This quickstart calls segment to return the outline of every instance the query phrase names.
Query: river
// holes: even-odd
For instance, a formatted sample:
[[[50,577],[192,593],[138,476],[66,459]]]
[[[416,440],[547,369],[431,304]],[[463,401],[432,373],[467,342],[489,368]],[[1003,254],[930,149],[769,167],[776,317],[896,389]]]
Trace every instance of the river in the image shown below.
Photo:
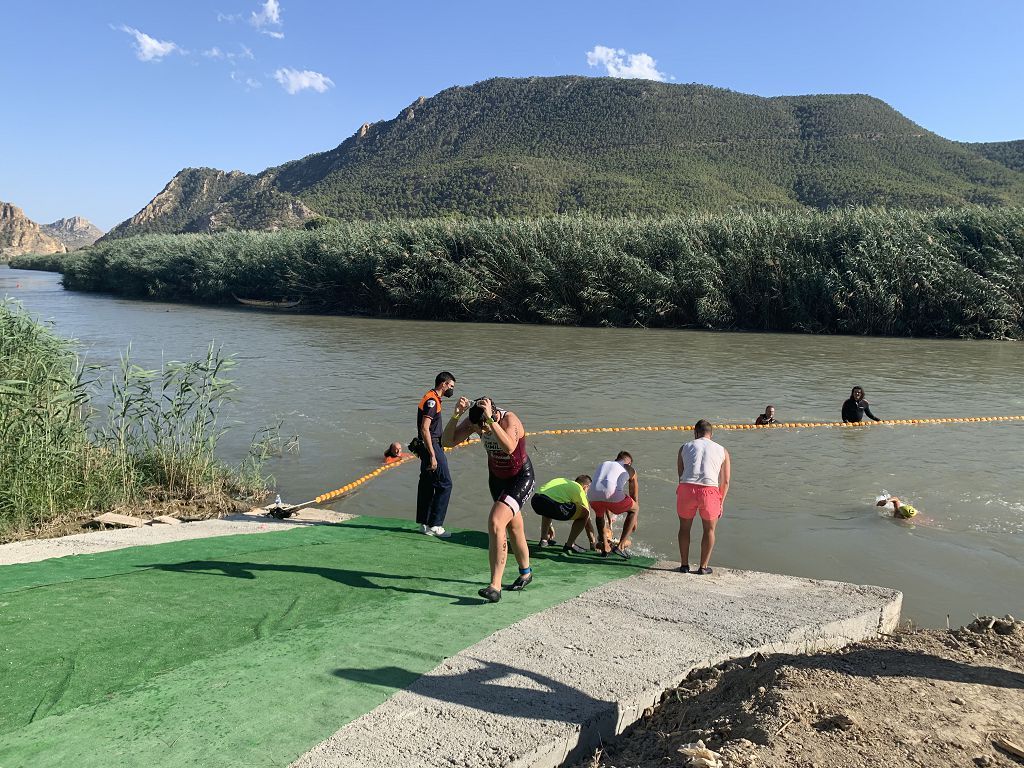
[[[1024,347],[1020,343],[682,331],[459,324],[299,315],[133,301],[62,290],[59,275],[0,268],[0,295],[19,299],[34,315],[54,321],[56,332],[79,339],[90,363],[114,363],[130,342],[134,360],[145,365],[200,356],[212,340],[238,360],[233,375],[241,389],[230,411],[232,429],[224,445],[226,458],[239,459],[253,430],[282,418],[284,435],[299,435],[299,451],[273,459],[270,466],[284,500],[296,503],[340,486],[376,466],[387,442],[412,438],[416,403],[441,368],[455,372],[459,394],[492,397],[521,416],[528,430],[619,425],[752,422],[767,403],[775,404],[780,421],[834,421],[853,384],[863,386],[877,416],[892,419],[1024,414]],[[1024,424],[1011,422],[839,429],[720,431],[716,436],[733,456],[733,480],[712,563],[716,565],[895,587],[905,592],[904,617],[925,626],[966,623],[974,613],[1024,614]],[[589,472],[623,448],[633,453],[642,483],[638,551],[676,560],[675,457],[683,432],[541,436],[528,446],[540,480]],[[450,455],[455,486],[447,524],[483,529],[489,504],[482,450],[474,446]],[[413,516],[417,468],[411,464],[387,473],[334,506],[341,511],[381,516]],[[921,509],[921,523],[907,524],[881,514],[872,501],[885,488]],[[699,588],[699,577],[680,576],[680,589]],[[535,539],[538,517],[528,513],[528,536]]]

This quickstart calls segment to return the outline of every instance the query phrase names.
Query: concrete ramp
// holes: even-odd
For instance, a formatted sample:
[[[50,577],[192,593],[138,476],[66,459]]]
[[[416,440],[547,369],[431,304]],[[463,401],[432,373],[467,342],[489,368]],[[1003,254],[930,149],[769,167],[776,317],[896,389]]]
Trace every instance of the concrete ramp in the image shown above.
[[[679,683],[692,669],[759,652],[809,652],[836,648],[894,630],[899,619],[902,593],[888,589],[722,569],[709,576],[683,575],[663,563],[648,571],[594,589],[506,628],[447,660],[375,709],[349,724],[292,764],[297,768],[499,767],[550,768],[583,756],[639,719],[666,689]],[[479,610],[502,610],[500,603]]]

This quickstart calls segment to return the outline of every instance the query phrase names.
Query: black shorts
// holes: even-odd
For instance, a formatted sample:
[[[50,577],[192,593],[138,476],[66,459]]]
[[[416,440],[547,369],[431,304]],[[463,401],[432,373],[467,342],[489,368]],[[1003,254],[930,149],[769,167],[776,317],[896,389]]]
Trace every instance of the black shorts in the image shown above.
[[[514,514],[519,512],[533,493],[536,484],[532,463],[528,457],[518,474],[509,478],[499,478],[489,473],[488,481],[492,499],[504,503],[511,508]]]
[[[535,512],[543,517],[561,521],[567,521],[572,520],[576,517],[577,511],[577,505],[573,502],[558,502],[543,494],[538,493],[532,497],[531,504]]]

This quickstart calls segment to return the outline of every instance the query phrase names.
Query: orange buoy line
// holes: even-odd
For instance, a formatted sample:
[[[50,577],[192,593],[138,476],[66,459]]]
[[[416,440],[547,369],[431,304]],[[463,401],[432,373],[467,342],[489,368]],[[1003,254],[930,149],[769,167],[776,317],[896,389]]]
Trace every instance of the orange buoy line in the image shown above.
[[[1024,421],[1024,415],[1006,415],[1000,416],[921,419],[884,420],[876,422],[788,422],[765,425],[741,424],[714,424],[714,430],[751,430],[838,427],[843,428],[864,428],[874,426],[950,424],[989,422],[1003,422]],[[527,437],[601,433],[687,431],[693,430],[693,425],[603,427],[554,429],[526,433]],[[335,490],[317,496],[312,502],[319,504],[339,497],[374,479],[385,472],[412,461],[413,456],[380,467]],[[447,453],[475,442],[475,438],[445,449]]]

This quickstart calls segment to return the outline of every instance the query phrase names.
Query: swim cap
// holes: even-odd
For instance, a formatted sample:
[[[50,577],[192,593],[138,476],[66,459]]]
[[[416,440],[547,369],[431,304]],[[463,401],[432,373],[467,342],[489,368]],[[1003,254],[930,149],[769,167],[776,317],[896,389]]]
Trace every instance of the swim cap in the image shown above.
[[[896,511],[897,516],[903,519],[908,519],[918,515],[918,510],[911,505],[903,504],[898,507]]]

